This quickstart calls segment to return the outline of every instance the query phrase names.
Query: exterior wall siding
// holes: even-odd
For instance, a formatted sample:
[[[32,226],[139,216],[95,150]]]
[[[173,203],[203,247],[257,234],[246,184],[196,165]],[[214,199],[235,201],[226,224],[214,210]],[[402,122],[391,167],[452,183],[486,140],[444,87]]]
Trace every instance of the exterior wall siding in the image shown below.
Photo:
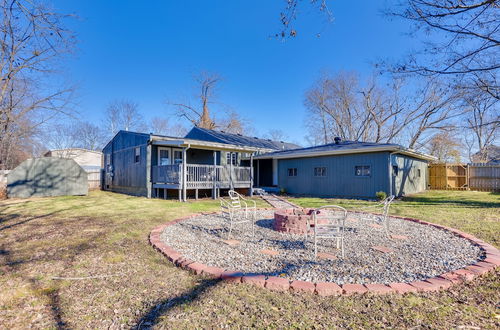
[[[122,131],[113,138],[103,150],[104,157],[105,181],[104,189],[116,192],[139,196],[147,196],[146,173],[147,142],[150,137],[146,134],[139,134],[131,132],[126,132]],[[135,147],[140,147],[140,156],[139,162],[134,162]],[[112,171],[106,164],[107,155],[111,156]],[[113,175],[110,177],[111,171]]]
[[[377,191],[384,191],[388,194],[390,189],[389,180],[389,152],[381,152],[379,153],[373,153],[342,155],[315,157],[288,159],[282,159],[278,160],[278,179],[279,187],[285,189],[286,193],[325,197],[342,197],[365,198],[374,198]],[[355,166],[370,166],[371,175],[366,177],[355,176]],[[314,177],[314,167],[326,167],[326,176],[322,177]],[[289,168],[297,168],[297,177],[289,177],[287,172]]]
[[[428,167],[428,162],[420,159],[398,154],[391,155],[391,167],[392,189],[392,193],[398,197],[410,194],[421,192],[427,189]],[[398,170],[396,176],[393,166],[397,166]]]

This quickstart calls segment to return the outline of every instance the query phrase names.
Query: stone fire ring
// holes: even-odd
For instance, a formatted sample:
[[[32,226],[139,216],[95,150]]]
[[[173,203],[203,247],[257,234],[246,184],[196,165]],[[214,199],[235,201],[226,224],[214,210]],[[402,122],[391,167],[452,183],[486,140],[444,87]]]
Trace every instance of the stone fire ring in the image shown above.
[[[470,281],[479,276],[492,271],[500,265],[500,251],[493,246],[471,235],[452,228],[412,218],[393,216],[392,217],[410,221],[448,231],[457,236],[468,240],[481,249],[485,255],[484,259],[464,268],[447,272],[443,274],[421,281],[415,281],[408,283],[370,284],[346,284],[340,285],[330,282],[290,281],[284,278],[273,276],[267,277],[263,275],[245,276],[239,270],[225,270],[221,268],[209,266],[187,259],[160,239],[160,235],[167,227],[188,219],[202,215],[215,214],[219,212],[204,212],[173,220],[152,230],[149,236],[149,240],[153,247],[159,251],[178,267],[189,270],[195,274],[234,283],[247,283],[275,291],[307,292],[317,294],[321,296],[361,294],[367,293],[378,294],[389,294],[393,293],[402,294],[410,292],[433,292],[447,289],[453,285],[466,281]],[[260,210],[277,210],[272,208],[263,208]]]

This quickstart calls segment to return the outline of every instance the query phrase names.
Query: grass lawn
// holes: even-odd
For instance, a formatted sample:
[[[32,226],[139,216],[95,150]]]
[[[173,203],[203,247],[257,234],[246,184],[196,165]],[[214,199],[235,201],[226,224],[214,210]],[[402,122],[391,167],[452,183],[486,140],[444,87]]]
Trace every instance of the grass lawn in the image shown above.
[[[323,297],[285,293],[275,293],[245,285],[234,285],[197,277],[172,265],[148,244],[148,234],[156,225],[194,212],[218,210],[218,202],[210,200],[186,203],[147,199],[96,191],[85,197],[64,197],[0,201],[0,324],[6,328],[96,328],[144,327],[153,326],[173,328],[242,327],[348,327],[363,328],[394,327],[398,328],[413,327],[451,328],[465,326],[500,328],[500,271],[440,293],[399,296]],[[432,191],[397,201],[391,213],[415,217],[461,229],[500,247],[500,198],[498,194],[470,192],[444,192]],[[370,203],[357,201],[296,198],[294,202],[300,205],[312,207],[331,203],[353,208]]]

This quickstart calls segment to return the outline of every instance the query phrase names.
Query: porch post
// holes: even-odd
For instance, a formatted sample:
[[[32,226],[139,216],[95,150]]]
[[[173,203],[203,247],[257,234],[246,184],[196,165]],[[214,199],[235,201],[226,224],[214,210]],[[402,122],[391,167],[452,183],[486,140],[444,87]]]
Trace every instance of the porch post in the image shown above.
[[[214,164],[213,171],[213,182],[212,197],[213,199],[217,199],[216,192],[216,173],[217,157],[217,153],[214,149],[213,154],[213,166]]]
[[[233,190],[234,190],[233,181],[233,169],[232,158],[232,154],[231,152],[230,161],[230,168],[229,166],[230,170],[229,173],[230,189]]]
[[[183,194],[183,201],[186,202],[187,200],[187,161],[186,154],[186,150],[185,146],[182,150],[182,170],[183,182],[182,186]]]
[[[253,169],[253,157],[254,153],[251,153],[250,160],[250,195],[252,198],[253,194],[253,174],[254,176]]]
[[[149,140],[146,149],[146,178],[147,194],[147,198],[151,198],[152,196],[152,185],[151,172],[152,166],[151,162],[152,146]]]

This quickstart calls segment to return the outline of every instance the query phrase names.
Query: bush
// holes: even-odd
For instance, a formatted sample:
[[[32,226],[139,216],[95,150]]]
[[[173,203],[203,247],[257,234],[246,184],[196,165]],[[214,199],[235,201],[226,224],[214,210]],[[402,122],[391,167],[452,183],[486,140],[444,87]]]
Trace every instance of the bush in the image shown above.
[[[378,191],[377,193],[376,191],[376,195],[377,199],[381,201],[382,200],[386,199],[387,197],[387,196],[386,192],[382,191]]]
[[[0,200],[5,199],[7,198],[6,185],[4,185],[4,184],[0,182]]]

